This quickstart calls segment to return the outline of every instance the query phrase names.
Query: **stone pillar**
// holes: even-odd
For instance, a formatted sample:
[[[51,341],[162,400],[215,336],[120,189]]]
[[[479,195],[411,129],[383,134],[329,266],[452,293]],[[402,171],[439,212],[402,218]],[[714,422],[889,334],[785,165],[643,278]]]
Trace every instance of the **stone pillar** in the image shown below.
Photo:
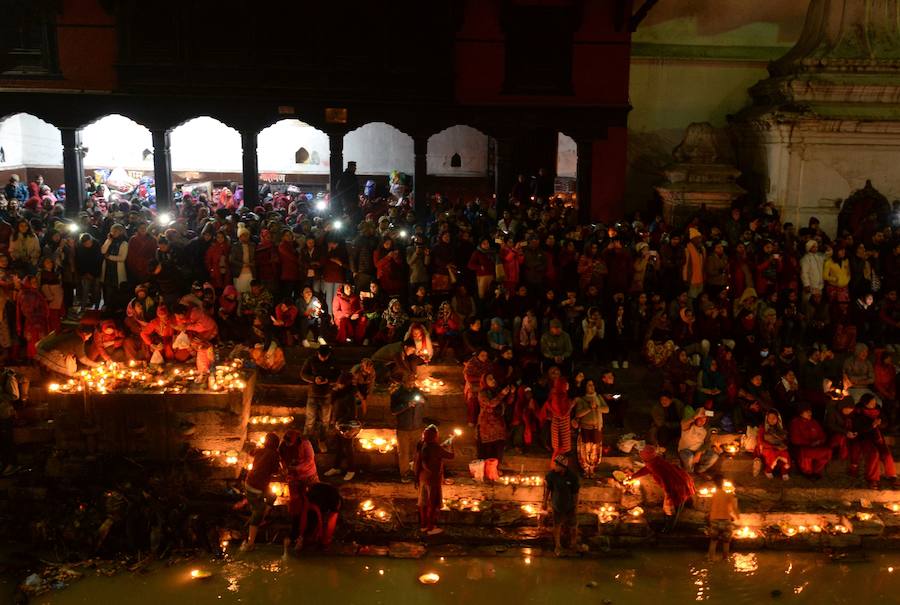
[[[513,160],[513,144],[511,140],[507,139],[496,139],[495,152],[495,176],[494,191],[496,204],[498,211],[502,211],[508,207],[508,200],[513,184],[514,179]]]
[[[344,170],[343,150],[344,144],[344,132],[334,132],[329,134],[330,158],[330,189],[331,197],[333,198],[337,189],[337,184]]]
[[[65,212],[67,217],[76,217],[84,205],[85,194],[83,160],[83,154],[80,128],[60,128],[63,148],[64,180],[66,187]]]
[[[430,206],[427,196],[426,182],[427,180],[427,153],[428,137],[421,135],[414,137],[414,161],[413,194],[415,202],[415,209],[416,219],[419,223],[427,220],[430,210]]]
[[[170,129],[152,129],[152,133],[154,174],[157,212],[171,211],[173,206],[172,202],[173,196],[173,182],[171,170],[170,139]]]
[[[593,140],[589,138],[576,138],[577,159],[576,172],[576,197],[578,205],[579,220],[582,224],[589,223],[591,218],[592,198],[593,160]]]
[[[244,198],[244,205],[252,209],[259,205],[259,177],[257,151],[257,134],[256,130],[241,130],[242,150],[242,166]]]

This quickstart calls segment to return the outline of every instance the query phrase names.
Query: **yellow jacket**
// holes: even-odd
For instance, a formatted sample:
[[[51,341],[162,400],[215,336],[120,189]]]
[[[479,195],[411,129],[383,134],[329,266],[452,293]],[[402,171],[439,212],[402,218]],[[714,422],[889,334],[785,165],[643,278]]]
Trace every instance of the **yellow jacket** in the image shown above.
[[[823,274],[823,278],[826,284],[839,288],[847,287],[850,281],[850,264],[848,259],[844,258],[839,264],[835,259],[829,258],[824,262]]]

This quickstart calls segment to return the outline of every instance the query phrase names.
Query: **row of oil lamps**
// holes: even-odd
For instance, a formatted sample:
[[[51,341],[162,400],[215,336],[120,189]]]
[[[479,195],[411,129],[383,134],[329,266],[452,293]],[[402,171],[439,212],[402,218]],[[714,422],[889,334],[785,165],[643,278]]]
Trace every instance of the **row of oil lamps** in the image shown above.
[[[160,389],[164,392],[179,393],[184,392],[194,380],[197,374],[195,369],[172,368],[171,372],[157,373],[146,371],[142,364],[133,360],[125,364],[114,362],[104,362],[94,367],[81,370],[76,378],[71,378],[62,383],[52,382],[47,386],[49,393],[70,393],[83,392],[86,388],[98,394],[127,390],[151,390]],[[226,364],[217,365],[206,381],[209,391],[226,392],[243,390],[247,386],[240,370],[243,364],[241,360],[234,360]]]

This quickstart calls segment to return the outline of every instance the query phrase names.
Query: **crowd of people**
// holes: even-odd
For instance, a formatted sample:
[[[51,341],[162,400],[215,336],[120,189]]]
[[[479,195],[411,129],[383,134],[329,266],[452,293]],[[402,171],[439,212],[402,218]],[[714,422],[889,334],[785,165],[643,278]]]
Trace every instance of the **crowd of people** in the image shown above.
[[[634,405],[617,384],[617,374],[638,362],[662,375],[662,388],[649,414],[646,441],[674,458],[687,473],[708,474],[722,452],[718,433],[741,433],[759,459],[759,472],[787,480],[794,469],[815,480],[833,458],[847,459],[851,475],[862,465],[869,487],[897,480],[885,434],[896,425],[896,344],[900,343],[900,230],[870,214],[843,225],[837,234],[826,234],[815,217],[802,226],[782,222],[773,203],[736,205],[726,217],[700,210],[687,224],[674,229],[659,214],[646,221],[639,213],[610,225],[581,223],[575,205],[553,195],[545,180],[519,178],[506,203],[432,197],[424,214],[409,199],[360,188],[351,165],[330,201],[286,193],[264,195],[258,207],[248,208],[231,191],[180,197],[167,213],[96,185],[78,218],[65,218],[60,200],[39,179],[27,187],[11,179],[0,205],[0,345],[5,360],[35,360],[58,372],[113,359],[142,359],[153,365],[196,359],[199,381],[205,380],[218,343],[244,346],[262,372],[282,371],[285,346],[317,347],[300,376],[312,384],[304,434],[322,452],[337,433],[338,461],[333,473],[353,478],[353,449],[347,442],[364,415],[366,398],[376,379],[391,383],[402,474],[422,483],[415,469],[438,476],[443,455],[432,448],[419,464],[415,454],[436,438],[426,432],[414,380],[419,366],[441,360],[462,364],[467,421],[476,430],[479,458],[501,462],[507,447],[550,452],[551,460],[569,459],[587,479],[596,473],[610,428],[643,431]],[[377,347],[370,358],[343,370],[329,360],[332,348],[349,344]],[[68,331],[66,317],[99,315],[94,325]]]

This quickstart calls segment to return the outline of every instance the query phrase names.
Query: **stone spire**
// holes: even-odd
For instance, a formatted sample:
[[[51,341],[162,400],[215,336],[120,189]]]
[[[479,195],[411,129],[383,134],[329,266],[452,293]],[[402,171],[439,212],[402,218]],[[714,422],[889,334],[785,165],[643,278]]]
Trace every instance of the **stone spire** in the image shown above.
[[[849,70],[855,72],[900,73],[900,0],[811,0],[802,33],[797,43],[786,55],[772,63],[769,69],[772,76]]]

